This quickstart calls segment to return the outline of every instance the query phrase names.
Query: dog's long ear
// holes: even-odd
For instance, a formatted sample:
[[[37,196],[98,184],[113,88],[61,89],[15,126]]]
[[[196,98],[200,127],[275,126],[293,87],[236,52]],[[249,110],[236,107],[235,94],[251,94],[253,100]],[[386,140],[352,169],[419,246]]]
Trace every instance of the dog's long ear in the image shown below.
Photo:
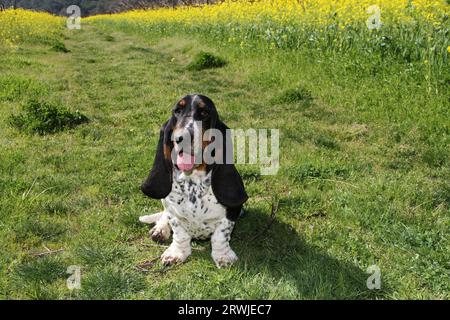
[[[222,133],[223,141],[223,148],[216,151],[216,158],[221,158],[221,163],[215,163],[212,167],[212,187],[214,194],[219,202],[227,208],[239,208],[247,201],[248,197],[245,190],[243,182],[234,164],[232,141],[231,135],[227,126],[218,119],[216,120],[216,128]]]
[[[154,161],[153,166],[148,177],[141,186],[141,189],[144,194],[155,199],[161,199],[166,197],[171,192],[172,186],[172,163],[171,156],[172,144],[171,137],[173,125],[173,118],[172,118],[164,124],[160,131],[160,136]]]

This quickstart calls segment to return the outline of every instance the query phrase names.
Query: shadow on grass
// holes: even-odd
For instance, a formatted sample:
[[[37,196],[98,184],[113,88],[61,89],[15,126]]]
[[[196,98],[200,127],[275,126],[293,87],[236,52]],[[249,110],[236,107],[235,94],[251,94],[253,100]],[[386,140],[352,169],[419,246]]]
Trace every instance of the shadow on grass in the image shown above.
[[[289,225],[276,219],[268,231],[261,235],[254,237],[267,226],[267,215],[257,210],[252,210],[239,220],[232,239],[232,246],[239,256],[241,261],[236,265],[248,274],[258,275],[263,274],[274,279],[278,282],[287,282],[295,287],[298,297],[302,299],[364,299],[383,298],[387,292],[385,287],[381,290],[368,290],[366,283],[369,274],[350,263],[340,261],[318,248],[312,246],[295,230]]]

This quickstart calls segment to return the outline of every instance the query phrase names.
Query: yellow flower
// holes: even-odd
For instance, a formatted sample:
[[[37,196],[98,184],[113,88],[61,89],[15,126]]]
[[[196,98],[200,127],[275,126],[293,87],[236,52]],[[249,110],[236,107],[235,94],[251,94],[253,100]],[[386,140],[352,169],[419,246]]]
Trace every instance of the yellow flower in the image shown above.
[[[447,47],[447,52],[449,52],[450,54],[450,46]]]
[[[2,35],[0,38],[0,47],[2,44],[12,48],[17,44],[28,41],[32,41],[38,39],[48,39],[57,38],[63,29],[64,25],[65,19],[61,17],[57,17],[46,13],[30,11],[22,9],[7,9],[9,10],[0,11],[0,34]]]

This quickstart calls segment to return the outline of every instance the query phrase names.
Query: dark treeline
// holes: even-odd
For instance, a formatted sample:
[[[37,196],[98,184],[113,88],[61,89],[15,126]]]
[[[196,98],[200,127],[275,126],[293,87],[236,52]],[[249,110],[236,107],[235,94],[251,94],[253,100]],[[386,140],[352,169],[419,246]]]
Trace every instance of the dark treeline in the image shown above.
[[[66,8],[71,5],[78,5],[81,9],[83,17],[84,16],[106,13],[112,13],[135,9],[139,9],[154,8],[164,6],[168,6],[189,5],[211,3],[218,2],[215,0],[0,0],[0,9],[11,8],[23,8],[48,12],[59,15],[66,15]]]

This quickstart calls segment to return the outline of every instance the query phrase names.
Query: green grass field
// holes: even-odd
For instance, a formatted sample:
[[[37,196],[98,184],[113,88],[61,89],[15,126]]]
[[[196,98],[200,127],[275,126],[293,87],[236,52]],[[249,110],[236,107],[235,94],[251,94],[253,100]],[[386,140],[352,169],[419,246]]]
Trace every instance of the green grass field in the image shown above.
[[[376,61],[310,49],[265,51],[247,50],[182,33],[140,35],[132,30],[92,23],[78,31],[65,31],[64,47],[38,43],[23,44],[15,52],[3,51],[0,56],[0,291],[1,299],[282,299],[450,299],[449,262],[450,193],[449,142],[449,102],[448,79],[438,79],[432,86],[421,70],[394,61]],[[152,163],[161,124],[169,118],[171,106],[181,97],[192,92],[205,94],[214,100],[225,123],[232,128],[280,128],[280,172],[275,176],[260,176],[259,166],[239,165],[250,198],[246,205],[247,214],[238,223],[232,238],[232,246],[241,259],[232,269],[218,270],[210,258],[210,242],[195,242],[193,254],[185,264],[165,269],[157,262],[146,274],[135,267],[159,256],[166,247],[152,243],[148,236],[149,227],[137,221],[140,215],[162,209],[159,201],[146,198],[139,188]],[[10,118],[31,101],[40,101],[86,115],[90,121],[50,135],[29,134],[10,125]],[[213,52],[227,61],[225,67],[199,71],[187,67],[199,51]],[[68,291],[66,269],[72,265],[81,266],[81,290]],[[366,268],[376,264],[381,270],[381,290],[368,290]],[[276,219],[268,231],[260,234],[268,223],[273,199],[279,200]],[[50,255],[44,252],[63,249]]]

